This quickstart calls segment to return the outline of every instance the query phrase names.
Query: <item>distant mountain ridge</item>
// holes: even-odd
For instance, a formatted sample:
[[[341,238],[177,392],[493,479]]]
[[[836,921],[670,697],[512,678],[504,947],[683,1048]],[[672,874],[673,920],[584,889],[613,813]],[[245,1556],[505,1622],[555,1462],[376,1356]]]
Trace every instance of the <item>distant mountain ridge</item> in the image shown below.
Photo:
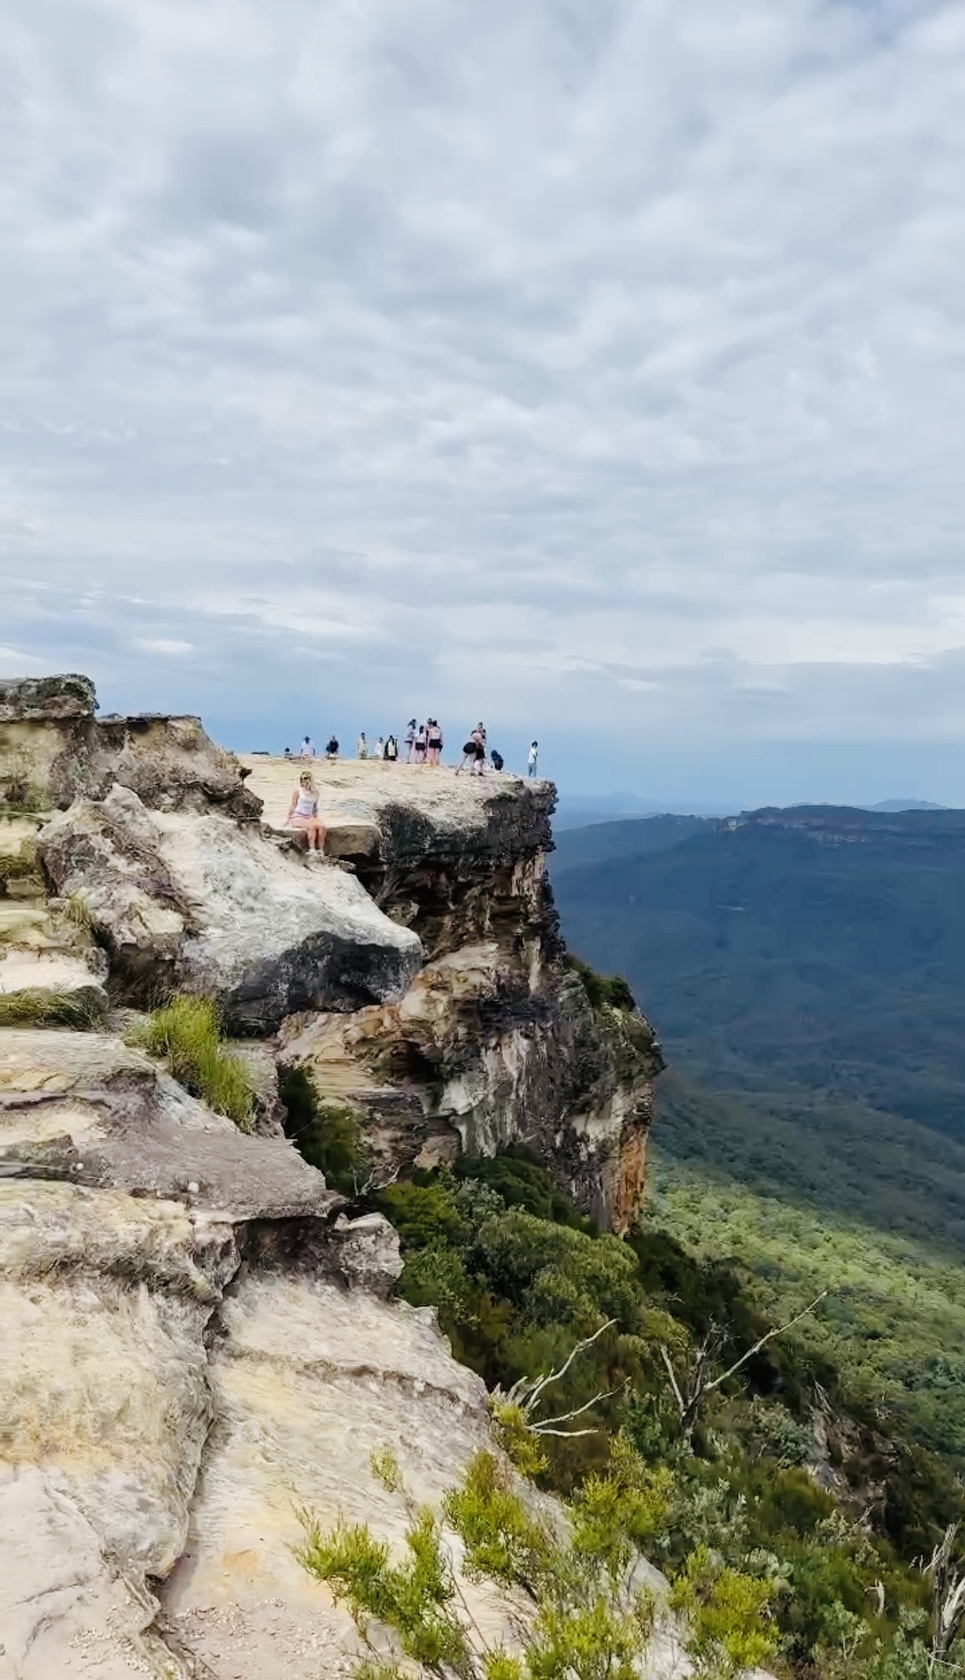
[[[867,808],[875,811],[886,812],[892,812],[922,810],[935,811],[949,808],[940,804],[924,800],[907,798],[903,799],[889,799],[877,803]]]
[[[601,863],[611,858],[639,856],[665,851],[701,834],[726,833],[742,829],[766,829],[805,833],[825,845],[862,843],[874,844],[887,834],[915,849],[947,845],[965,837],[965,810],[923,804],[910,808],[890,804],[885,808],[814,805],[758,808],[723,817],[652,813],[556,830],[556,872],[582,864]]]
[[[825,1345],[870,1400],[906,1420],[918,1439],[965,1463],[965,811],[802,806],[745,812],[721,821],[659,817],[560,833],[550,869],[568,946],[603,972],[623,974],[656,1026],[671,1067],[658,1086],[649,1220],[679,1233],[703,1256],[741,1264],[768,1311],[788,1315],[826,1287]]]
[[[594,967],[624,974],[655,1022],[671,1056],[690,1072],[722,1089],[831,1091],[965,1137],[965,810],[874,812],[849,807],[803,806],[750,812],[722,820],[658,818],[560,834],[551,873],[567,939]]]

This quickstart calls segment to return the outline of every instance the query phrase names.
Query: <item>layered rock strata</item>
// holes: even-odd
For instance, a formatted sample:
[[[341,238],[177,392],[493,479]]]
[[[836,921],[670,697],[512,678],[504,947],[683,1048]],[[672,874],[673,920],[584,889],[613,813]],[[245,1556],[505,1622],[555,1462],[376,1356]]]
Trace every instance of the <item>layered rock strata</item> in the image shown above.
[[[335,763],[316,766],[321,805],[334,837],[365,836],[367,844],[351,858],[359,879],[389,916],[418,933],[428,959],[400,998],[351,1013],[317,1012],[288,1019],[280,1032],[283,1061],[311,1069],[323,1099],[354,1113],[386,1174],[449,1160],[459,1151],[486,1154],[512,1143],[525,1143],[552,1169],[581,1206],[618,1232],[632,1223],[643,1193],[646,1137],[652,1115],[652,1080],[663,1064],[653,1031],[639,1013],[591,1001],[580,975],[567,960],[545,871],[555,793],[551,784],[497,775],[473,780],[425,767]],[[251,757],[248,787],[263,798],[266,818],[281,823],[295,772],[286,763]]]

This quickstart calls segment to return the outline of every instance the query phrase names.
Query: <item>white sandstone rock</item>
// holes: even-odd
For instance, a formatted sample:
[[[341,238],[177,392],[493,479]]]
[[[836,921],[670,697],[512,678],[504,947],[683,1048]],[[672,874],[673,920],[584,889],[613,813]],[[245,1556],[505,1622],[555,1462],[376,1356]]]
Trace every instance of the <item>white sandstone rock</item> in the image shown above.
[[[47,824],[38,837],[38,850],[60,893],[82,891],[93,925],[111,952],[114,968],[134,990],[148,991],[158,979],[219,997],[232,1021],[257,1033],[273,1030],[285,1015],[299,1009],[354,1007],[400,994],[423,960],[419,937],[387,918],[356,879],[342,870],[279,850],[258,827],[218,815],[152,811],[129,789],[116,785],[103,803],[79,802]]]

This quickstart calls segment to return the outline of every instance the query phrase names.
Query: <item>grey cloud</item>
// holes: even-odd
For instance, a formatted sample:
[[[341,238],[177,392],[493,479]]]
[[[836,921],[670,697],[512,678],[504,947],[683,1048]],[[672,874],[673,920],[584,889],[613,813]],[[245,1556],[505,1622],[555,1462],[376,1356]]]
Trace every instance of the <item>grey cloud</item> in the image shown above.
[[[867,4],[750,0],[724,15],[714,0],[681,9],[669,0],[548,0],[465,9],[429,0],[321,11],[308,0],[214,0],[202,8],[112,0],[10,0],[0,85],[7,91],[0,292],[0,568],[48,591],[6,590],[0,657],[94,663],[107,704],[135,704],[165,687],[214,701],[222,719],[282,720],[304,703],[306,672],[329,671],[368,707],[410,688],[457,715],[543,720],[612,755],[626,783],[644,734],[686,743],[726,736],[738,756],[780,729],[793,741],[955,740],[965,733],[963,530],[965,526],[965,232],[959,206],[965,167],[965,30],[938,0]],[[193,652],[176,660],[159,646],[184,642]]]

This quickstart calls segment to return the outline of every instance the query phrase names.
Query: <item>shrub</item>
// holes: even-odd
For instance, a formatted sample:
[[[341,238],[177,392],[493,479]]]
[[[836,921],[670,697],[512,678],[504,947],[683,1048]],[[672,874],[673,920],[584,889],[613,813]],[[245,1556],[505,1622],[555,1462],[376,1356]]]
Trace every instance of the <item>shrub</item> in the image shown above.
[[[428,1507],[415,1511],[405,1538],[410,1555],[400,1564],[391,1564],[388,1546],[373,1539],[366,1525],[350,1526],[341,1521],[326,1535],[312,1517],[302,1518],[307,1538],[297,1554],[305,1569],[318,1580],[329,1584],[337,1601],[346,1597],[364,1636],[369,1617],[394,1630],[405,1655],[437,1672],[446,1667],[461,1675],[468,1672],[470,1657],[466,1637],[452,1608],[455,1586],[449,1563],[442,1550],[438,1519]]]
[[[254,1091],[248,1072],[239,1056],[224,1045],[218,1006],[212,999],[181,994],[153,1013],[146,1022],[131,1033],[128,1040],[147,1050],[149,1054],[165,1058],[174,1077],[216,1112],[231,1118],[241,1131],[251,1131],[254,1123]]]
[[[686,1618],[692,1631],[687,1650],[696,1663],[697,1673],[723,1677],[736,1676],[767,1661],[777,1649],[778,1636],[768,1617],[777,1591],[774,1581],[756,1578],[721,1565],[708,1547],[697,1547],[674,1582],[670,1599],[671,1607]]]
[[[605,976],[571,953],[568,958],[568,966],[579,976],[592,1008],[597,1009],[606,1006],[622,1011],[635,1012],[637,1005],[629,984],[621,975]]]
[[[392,1630],[403,1653],[436,1675],[450,1674],[462,1680],[634,1680],[653,1627],[653,1601],[611,1564],[628,1556],[622,1508],[598,1499],[589,1544],[583,1546],[532,1515],[510,1475],[491,1454],[482,1451],[472,1460],[459,1487],[444,1497],[443,1510],[463,1546],[467,1576],[523,1589],[536,1609],[530,1632],[517,1628],[523,1649],[517,1657],[485,1643],[477,1625],[472,1645],[456,1610],[461,1598],[438,1516],[428,1507],[416,1507],[408,1496],[407,1560],[393,1563],[388,1545],[374,1539],[367,1526],[350,1527],[341,1521],[326,1533],[308,1513],[301,1515],[306,1538],[297,1556],[311,1575],[330,1584],[337,1598],[345,1598],[364,1638],[374,1645],[370,1619]],[[368,1662],[357,1667],[355,1680],[396,1680],[400,1670]]]
[[[592,1234],[597,1233],[595,1223],[579,1211],[570,1197],[560,1190],[550,1175],[524,1146],[515,1145],[493,1157],[459,1156],[453,1166],[453,1174],[458,1181],[472,1180],[484,1184],[498,1194],[506,1206],[518,1207],[537,1217]]]
[[[323,1173],[329,1186],[348,1196],[359,1196],[371,1173],[372,1162],[358,1113],[352,1106],[320,1095],[312,1070],[297,1066],[284,1069],[280,1083],[280,1094],[286,1110],[285,1132],[306,1161]]]

